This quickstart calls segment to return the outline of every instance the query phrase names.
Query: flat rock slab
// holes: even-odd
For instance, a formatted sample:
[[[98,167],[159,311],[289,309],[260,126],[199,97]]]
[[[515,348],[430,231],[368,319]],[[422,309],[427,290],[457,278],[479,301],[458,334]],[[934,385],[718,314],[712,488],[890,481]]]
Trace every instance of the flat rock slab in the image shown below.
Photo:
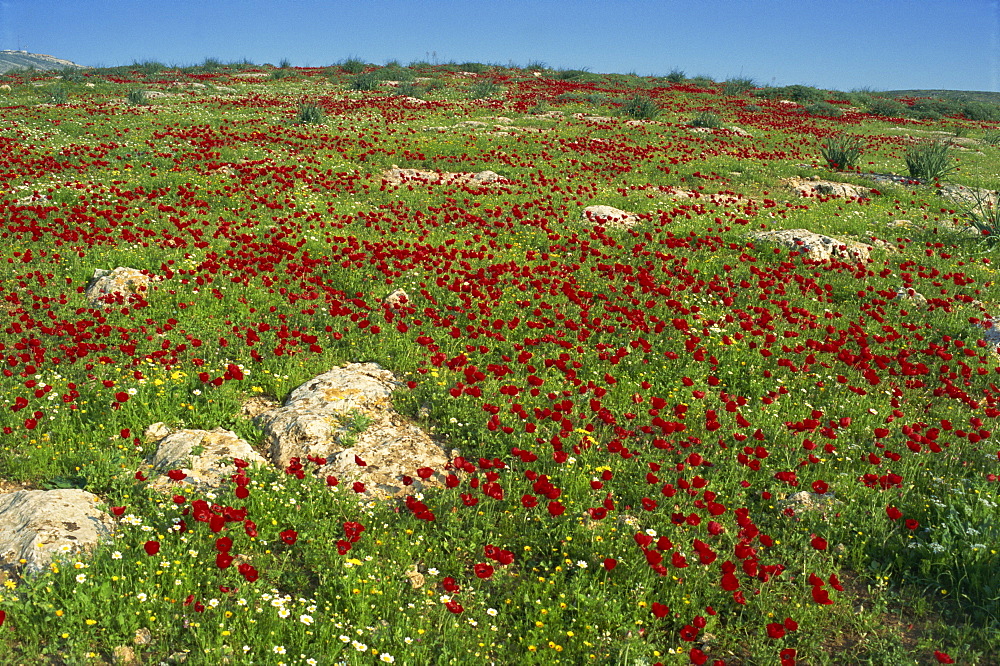
[[[211,431],[187,429],[171,432],[157,442],[157,448],[149,462],[160,474],[179,469],[188,476],[179,482],[163,476],[153,481],[152,487],[163,490],[185,484],[216,488],[237,471],[232,459],[237,458],[252,464],[268,464],[267,460],[253,449],[247,442],[230,431],[219,428]],[[153,431],[159,424],[155,424],[147,431]]]
[[[440,471],[448,462],[447,452],[424,432],[395,411],[391,403],[392,393],[399,385],[392,373],[373,363],[348,364],[317,376],[294,389],[282,407],[262,413],[253,422],[263,430],[271,462],[285,468],[294,457],[305,461],[307,456],[328,459],[322,473],[336,476],[343,482],[361,481],[369,492],[390,495],[403,491],[401,480],[403,476],[417,477],[416,470],[424,466]]]
[[[48,566],[54,555],[88,550],[110,537],[115,523],[111,516],[98,508],[101,501],[96,495],[79,489],[19,491],[0,496],[0,563],[13,568],[20,567],[23,559],[23,572],[30,574],[40,572]]]
[[[823,180],[808,180],[793,178],[783,182],[802,197],[817,196],[834,196],[846,198],[858,198],[867,199],[872,197],[870,188],[839,182]]]
[[[383,179],[386,184],[399,185],[410,182],[480,186],[496,184],[508,184],[508,180],[495,172],[488,170],[474,173],[464,172],[438,172],[426,170],[403,168],[393,168],[383,174]]]
[[[639,215],[626,211],[607,205],[595,205],[586,207],[581,214],[581,219],[585,222],[593,225],[597,225],[615,229],[628,229],[639,223]]]
[[[101,305],[104,297],[116,294],[127,296],[147,291],[150,280],[148,276],[135,269],[127,267],[117,267],[110,271],[103,269],[96,269],[85,291],[86,297],[91,306]]]
[[[844,241],[803,229],[791,229],[756,233],[752,235],[753,239],[781,245],[791,250],[798,251],[814,261],[825,261],[833,259],[856,261],[869,261],[872,246],[850,240]]]

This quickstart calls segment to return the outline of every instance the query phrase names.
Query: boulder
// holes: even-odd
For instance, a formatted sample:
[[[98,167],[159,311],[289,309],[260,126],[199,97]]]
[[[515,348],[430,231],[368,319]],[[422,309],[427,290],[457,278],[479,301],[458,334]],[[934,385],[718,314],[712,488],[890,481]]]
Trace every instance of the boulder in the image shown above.
[[[784,181],[792,190],[805,197],[818,195],[825,196],[835,196],[847,198],[871,198],[871,189],[851,184],[824,180],[815,177],[809,180],[794,178]]]
[[[639,218],[637,214],[625,211],[611,206],[603,205],[596,205],[584,208],[581,216],[583,221],[602,226],[611,229],[625,229],[633,227],[639,222]]]
[[[872,246],[849,240],[843,241],[803,229],[791,229],[787,230],[778,230],[753,234],[752,239],[774,243],[804,254],[809,258],[815,261],[824,261],[832,259],[859,261],[869,261]]]
[[[401,289],[396,289],[382,300],[382,304],[389,307],[396,307],[410,302],[409,296],[405,290]]]
[[[924,296],[912,288],[900,287],[896,293],[892,300],[911,303],[919,307],[926,306],[928,302]]]
[[[508,183],[507,179],[492,171],[487,170],[475,173],[465,172],[438,172],[426,170],[393,167],[382,175],[385,183],[393,185],[400,185],[408,181],[413,181],[425,183],[451,184],[460,185],[474,185],[478,186],[496,184],[504,184]]]
[[[210,431],[188,429],[170,432],[156,443],[158,447],[148,462],[155,470],[164,476],[169,471],[179,469],[188,476],[179,482],[162,476],[154,480],[151,485],[155,488],[163,490],[185,484],[214,488],[219,486],[237,471],[232,459],[239,458],[251,464],[268,464],[267,460],[253,449],[247,442],[230,431],[219,428]],[[164,424],[154,424],[146,432],[156,429]]]
[[[828,492],[824,494],[819,494],[806,491],[799,491],[778,502],[779,506],[783,509],[791,508],[794,512],[819,510],[821,511],[829,508],[834,505],[840,502],[836,500],[833,492]]]
[[[96,269],[85,291],[86,297],[91,306],[100,305],[105,296],[117,294],[127,297],[127,296],[147,291],[150,280],[148,276],[135,269],[127,267],[117,267],[110,271],[103,269]]]
[[[110,537],[115,523],[110,515],[98,508],[101,501],[96,495],[79,489],[57,489],[53,490],[23,490],[0,496],[0,562],[13,568],[23,564],[25,573],[38,573],[48,566],[54,555],[88,550]]]
[[[333,369],[306,382],[292,391],[282,407],[262,413],[253,422],[263,430],[271,462],[285,468],[293,458],[325,458],[327,462],[320,472],[326,475],[333,475],[343,482],[361,481],[372,494],[393,495],[403,491],[401,479],[404,475],[416,478],[416,470],[425,466],[439,471],[448,463],[448,453],[423,431],[396,412],[391,403],[392,392],[399,386],[392,373],[373,363],[356,363]]]

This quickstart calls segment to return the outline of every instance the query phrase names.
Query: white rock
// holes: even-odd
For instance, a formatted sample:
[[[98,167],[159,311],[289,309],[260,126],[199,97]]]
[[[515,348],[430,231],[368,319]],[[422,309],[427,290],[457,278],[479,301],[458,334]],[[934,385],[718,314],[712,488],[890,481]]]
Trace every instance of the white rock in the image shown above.
[[[753,234],[752,238],[781,245],[791,250],[799,252],[807,256],[814,261],[825,261],[835,258],[843,260],[864,261],[870,261],[871,246],[851,240],[843,241],[803,229],[792,229],[788,230],[778,230]]]
[[[621,229],[634,227],[639,221],[639,217],[635,213],[631,213],[611,206],[603,205],[596,205],[584,208],[582,215],[582,219],[586,222],[610,228]]]

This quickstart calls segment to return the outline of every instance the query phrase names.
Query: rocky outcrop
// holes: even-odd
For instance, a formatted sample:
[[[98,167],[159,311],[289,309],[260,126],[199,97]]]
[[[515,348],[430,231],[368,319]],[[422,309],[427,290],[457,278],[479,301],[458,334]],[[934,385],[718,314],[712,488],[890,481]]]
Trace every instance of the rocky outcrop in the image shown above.
[[[610,229],[628,229],[638,224],[639,218],[637,214],[629,212],[607,205],[597,205],[584,208],[581,217],[583,221],[593,225],[603,226]]]
[[[0,496],[0,562],[12,568],[23,566],[24,573],[37,573],[48,566],[54,555],[88,550],[110,537],[114,523],[110,515],[99,509],[100,499],[95,495],[79,489],[59,489],[55,490],[19,491]]]
[[[294,389],[282,407],[262,413],[253,422],[263,430],[270,460],[277,465],[285,467],[294,459],[326,459],[320,473],[336,476],[340,482],[362,482],[369,493],[392,495],[403,490],[402,476],[417,478],[417,469],[428,467],[439,471],[448,463],[448,454],[423,431],[396,412],[391,403],[391,395],[398,385],[392,373],[373,363],[359,363],[337,368],[318,376]]]
[[[508,180],[495,172],[488,170],[474,173],[464,172],[438,172],[425,170],[394,167],[383,174],[383,181],[390,185],[400,185],[410,182],[480,186],[499,184],[508,184]]]
[[[869,261],[872,246],[854,241],[848,240],[844,241],[803,229],[792,229],[755,233],[753,239],[781,245],[792,251],[800,252],[815,261],[824,261],[834,259],[845,261]]]
[[[143,293],[148,289],[150,278],[136,269],[125,267],[118,267],[110,271],[103,269],[96,269],[85,291],[86,297],[91,306],[100,306],[107,296],[118,294],[126,297],[135,294]]]
[[[251,464],[268,464],[267,460],[233,432],[219,428],[210,431],[190,429],[164,432],[165,426],[159,422],[146,430],[152,436],[163,435],[156,443],[156,450],[149,462],[157,472],[163,475],[179,470],[185,477],[175,479],[165,476],[155,479],[151,484],[154,488],[165,489],[185,484],[216,488],[238,471],[232,460],[237,458]]]
[[[795,178],[784,181],[786,185],[801,196],[805,197],[816,196],[834,196],[846,198],[862,198],[867,199],[872,197],[870,188],[845,183],[823,180],[816,177],[810,180]]]

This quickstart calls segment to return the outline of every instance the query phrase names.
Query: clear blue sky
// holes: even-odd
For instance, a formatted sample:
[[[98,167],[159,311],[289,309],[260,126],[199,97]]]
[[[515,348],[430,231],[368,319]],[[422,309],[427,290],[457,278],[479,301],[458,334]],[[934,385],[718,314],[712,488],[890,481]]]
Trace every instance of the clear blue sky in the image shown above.
[[[0,49],[24,49],[94,66],[111,66],[146,60],[182,65],[199,63],[207,57],[275,64],[286,58],[295,66],[324,66],[352,56],[380,65],[393,59],[405,64],[414,60],[527,64],[537,60],[551,67],[640,74],[665,74],[677,67],[691,76],[706,75],[719,80],[737,76],[750,77],[763,84],[786,85],[796,83],[843,90],[864,87],[886,90],[914,88],[1000,91],[1000,8],[995,0],[599,0],[169,0],[0,0]]]

